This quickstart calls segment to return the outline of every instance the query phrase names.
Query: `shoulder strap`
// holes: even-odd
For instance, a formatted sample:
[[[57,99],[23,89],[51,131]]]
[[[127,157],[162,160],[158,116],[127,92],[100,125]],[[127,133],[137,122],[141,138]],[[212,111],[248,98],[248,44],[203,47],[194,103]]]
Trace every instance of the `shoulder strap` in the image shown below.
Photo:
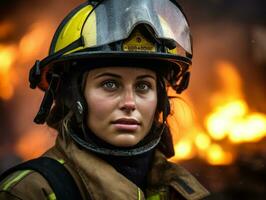
[[[35,159],[25,162],[14,167],[6,171],[0,176],[0,180],[2,180],[6,177],[14,172],[21,170],[25,170],[30,169],[36,171],[42,175],[47,181],[55,194],[56,198],[56,200],[81,200],[82,198],[79,190],[73,178],[69,172],[62,164],[55,160],[51,158],[45,157],[42,157]]]

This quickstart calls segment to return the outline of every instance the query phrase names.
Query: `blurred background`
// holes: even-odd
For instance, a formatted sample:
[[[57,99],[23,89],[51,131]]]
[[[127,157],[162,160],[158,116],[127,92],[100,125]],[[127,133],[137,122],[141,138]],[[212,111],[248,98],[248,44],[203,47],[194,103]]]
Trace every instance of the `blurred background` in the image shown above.
[[[194,43],[194,55],[190,88],[181,95],[182,100],[178,99],[172,101],[173,115],[168,120],[174,136],[176,156],[171,160],[184,166],[194,174],[212,193],[211,199],[265,199],[266,191],[266,95],[266,1],[260,0],[206,0],[202,1],[194,0],[179,0],[190,22]],[[47,54],[52,37],[59,23],[70,10],[84,1],[78,0],[26,0],[0,0],[0,172],[22,161],[37,157],[54,144],[56,133],[46,126],[35,125],[32,121],[39,107],[43,95],[42,91],[29,89],[28,72],[35,60],[44,58]]]

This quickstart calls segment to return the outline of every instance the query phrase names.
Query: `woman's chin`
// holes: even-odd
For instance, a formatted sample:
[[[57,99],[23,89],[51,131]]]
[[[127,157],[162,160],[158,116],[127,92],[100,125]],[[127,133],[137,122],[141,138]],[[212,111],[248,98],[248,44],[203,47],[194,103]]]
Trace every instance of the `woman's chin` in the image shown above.
[[[135,136],[137,135],[130,134],[126,133],[128,134],[122,134],[118,135],[114,138],[113,139],[113,140],[107,142],[115,146],[120,147],[131,147],[137,144],[141,139],[139,139],[139,138]]]

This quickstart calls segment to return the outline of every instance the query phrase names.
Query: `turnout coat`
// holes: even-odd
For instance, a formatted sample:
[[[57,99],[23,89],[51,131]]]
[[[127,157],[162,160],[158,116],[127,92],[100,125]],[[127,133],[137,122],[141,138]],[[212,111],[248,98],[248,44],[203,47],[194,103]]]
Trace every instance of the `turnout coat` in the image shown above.
[[[88,199],[97,200],[181,200],[183,199],[192,200],[204,199],[209,193],[189,172],[180,166],[168,161],[160,151],[156,150],[152,163],[151,169],[149,172],[147,181],[148,185],[146,191],[143,191],[128,179],[114,169],[111,165],[94,154],[76,144],[66,133],[61,133],[57,138],[55,146],[46,152],[43,156],[52,158],[62,163],[70,173],[74,179],[84,200]],[[30,170],[22,170],[13,173],[0,182],[0,200],[56,200],[56,196],[46,180],[38,172]]]

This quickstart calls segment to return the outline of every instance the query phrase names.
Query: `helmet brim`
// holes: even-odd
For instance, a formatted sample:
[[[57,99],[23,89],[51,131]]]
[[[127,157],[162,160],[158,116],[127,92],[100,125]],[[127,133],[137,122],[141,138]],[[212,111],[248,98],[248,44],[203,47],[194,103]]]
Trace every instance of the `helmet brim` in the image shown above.
[[[192,63],[190,59],[186,57],[164,53],[160,53],[154,52],[150,53],[136,52],[112,52],[108,51],[104,52],[103,51],[99,52],[78,52],[62,56],[58,59],[52,61],[45,66],[42,66],[41,71],[42,76],[40,82],[37,86],[42,90],[46,91],[49,85],[49,81],[48,72],[52,70],[60,72],[61,71],[66,71],[60,68],[67,66],[71,66],[71,70],[90,70],[99,67],[117,66],[134,67],[141,67],[150,69],[164,74],[168,73],[169,68],[183,68],[187,69]]]

